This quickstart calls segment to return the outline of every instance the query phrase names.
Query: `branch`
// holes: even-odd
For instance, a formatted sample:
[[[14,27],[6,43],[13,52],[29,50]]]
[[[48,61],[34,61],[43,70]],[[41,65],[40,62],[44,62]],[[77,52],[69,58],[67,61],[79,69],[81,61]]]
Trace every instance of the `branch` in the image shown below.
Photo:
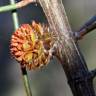
[[[21,1],[16,4],[17,8],[20,8],[26,6],[31,3],[36,2],[36,0],[23,0]]]
[[[22,76],[25,89],[26,93],[27,96],[32,96],[31,90],[30,87],[28,78],[27,73],[27,71],[25,67],[22,68],[22,66],[20,66],[21,68]],[[14,29],[16,30],[19,26],[18,13],[17,14],[16,10],[12,12],[13,21]],[[10,0],[10,4],[15,4],[15,0]]]
[[[96,29],[96,15],[94,16],[87,22],[79,29],[79,31],[73,33],[76,40],[80,40],[81,39],[87,34],[93,30]]]
[[[71,29],[68,21],[64,7],[62,3],[62,0],[38,0],[38,1],[43,9],[44,12],[46,16],[49,23],[50,29],[51,27],[52,33],[53,31],[56,37],[57,35],[58,47],[58,56],[61,63],[63,67],[67,77],[68,81],[69,84],[72,91],[74,95],[75,96],[95,96],[95,94],[92,83],[92,80],[88,80],[87,76],[90,76],[88,75],[89,71],[88,68],[84,59],[79,49],[77,42],[75,42],[74,37],[73,37]]]
[[[3,12],[14,10],[28,5],[28,4],[36,2],[36,0],[23,0],[15,4],[5,6],[1,7],[0,8],[0,13]]]

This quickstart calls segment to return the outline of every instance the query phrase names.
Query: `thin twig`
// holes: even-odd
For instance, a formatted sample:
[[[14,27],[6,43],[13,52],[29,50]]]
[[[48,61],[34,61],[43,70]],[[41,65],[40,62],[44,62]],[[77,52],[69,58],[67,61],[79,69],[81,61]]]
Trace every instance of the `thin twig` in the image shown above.
[[[4,6],[0,7],[0,13],[3,12],[9,11],[20,8],[26,6],[31,3],[36,2],[36,0],[23,0],[15,4],[9,5]]]
[[[20,8],[26,6],[31,3],[36,2],[36,0],[23,0],[21,1],[16,4],[17,8]]]
[[[26,95],[28,96],[32,96],[31,90],[29,84],[28,77],[27,76],[27,72],[26,68],[22,68],[21,66],[21,70],[23,78],[24,86],[26,91]],[[12,14],[13,20],[15,31],[19,26],[19,24],[18,15],[15,9],[14,11],[13,9]],[[15,4],[15,0],[10,0],[11,5],[12,4]]]
[[[74,32],[74,36],[76,40],[80,40],[81,39],[87,34],[93,30],[96,29],[96,15],[94,16],[85,23],[77,32]]]

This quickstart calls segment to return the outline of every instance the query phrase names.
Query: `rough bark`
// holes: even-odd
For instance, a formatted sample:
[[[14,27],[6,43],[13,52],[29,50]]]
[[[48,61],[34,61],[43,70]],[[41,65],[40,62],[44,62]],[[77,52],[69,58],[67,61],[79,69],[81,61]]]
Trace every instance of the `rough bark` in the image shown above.
[[[64,7],[62,3],[62,0],[38,0],[38,1],[41,5],[43,9],[49,23],[49,25],[51,29],[58,38],[58,43],[59,55],[59,59],[63,67],[66,74],[68,81],[68,85],[69,83],[70,87],[72,90],[74,96],[95,96],[94,87],[93,89],[92,78],[93,80],[91,72],[89,72],[85,61],[79,49],[77,42],[75,41],[69,24],[68,21]]]

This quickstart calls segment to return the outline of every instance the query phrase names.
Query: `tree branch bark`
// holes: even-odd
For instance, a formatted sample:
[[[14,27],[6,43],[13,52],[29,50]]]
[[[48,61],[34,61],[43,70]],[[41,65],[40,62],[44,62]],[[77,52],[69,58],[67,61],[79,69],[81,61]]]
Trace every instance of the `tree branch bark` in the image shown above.
[[[59,54],[58,56],[61,63],[63,67],[67,77],[69,85],[72,90],[74,96],[95,96],[95,93],[93,88],[91,75],[89,71],[88,70],[86,63],[79,49],[77,42],[75,42],[74,37],[73,37],[71,29],[69,24],[68,21],[65,10],[62,3],[62,0],[38,0],[38,1],[41,5],[44,11],[46,16],[49,23],[49,25],[52,31],[57,36],[58,40],[58,44]]]
[[[96,15],[95,15],[85,23],[78,31],[73,33],[76,40],[80,40],[81,39],[87,34],[93,30],[96,29]]]

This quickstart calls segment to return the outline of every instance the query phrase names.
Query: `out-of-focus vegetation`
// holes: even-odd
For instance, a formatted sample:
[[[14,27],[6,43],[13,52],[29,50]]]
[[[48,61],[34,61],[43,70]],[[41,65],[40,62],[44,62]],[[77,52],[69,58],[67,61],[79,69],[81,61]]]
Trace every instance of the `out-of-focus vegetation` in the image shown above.
[[[11,36],[14,31],[12,19],[11,12],[6,12],[8,13],[0,13],[0,96],[26,96],[25,92],[24,91],[21,73],[20,72],[20,67],[18,63],[12,58],[11,58],[9,49],[10,45],[10,40]],[[28,72],[29,77],[31,86],[31,91],[32,89],[33,96],[72,96],[70,89],[67,84],[67,81],[63,70],[61,66],[57,60],[55,59],[54,59],[45,68],[39,70],[33,71]],[[89,18],[95,14],[96,10],[96,0],[63,0],[69,21],[71,25],[73,31],[77,31]],[[85,36],[80,42],[79,40],[79,44],[82,52],[88,65],[89,70],[91,70],[95,68],[96,67],[95,62],[96,64],[96,54],[95,50],[96,46],[95,42],[96,40],[96,30],[94,30],[94,31]],[[43,12],[41,7],[38,4],[38,6],[31,4],[29,6],[22,8],[18,10],[20,24],[25,23],[31,23],[32,20],[35,20],[42,23],[43,22],[47,22],[46,18]],[[3,6],[9,4],[9,0],[0,0],[0,6]],[[94,87],[96,90],[96,80],[94,80]],[[16,0],[18,1],[20,0]]]

